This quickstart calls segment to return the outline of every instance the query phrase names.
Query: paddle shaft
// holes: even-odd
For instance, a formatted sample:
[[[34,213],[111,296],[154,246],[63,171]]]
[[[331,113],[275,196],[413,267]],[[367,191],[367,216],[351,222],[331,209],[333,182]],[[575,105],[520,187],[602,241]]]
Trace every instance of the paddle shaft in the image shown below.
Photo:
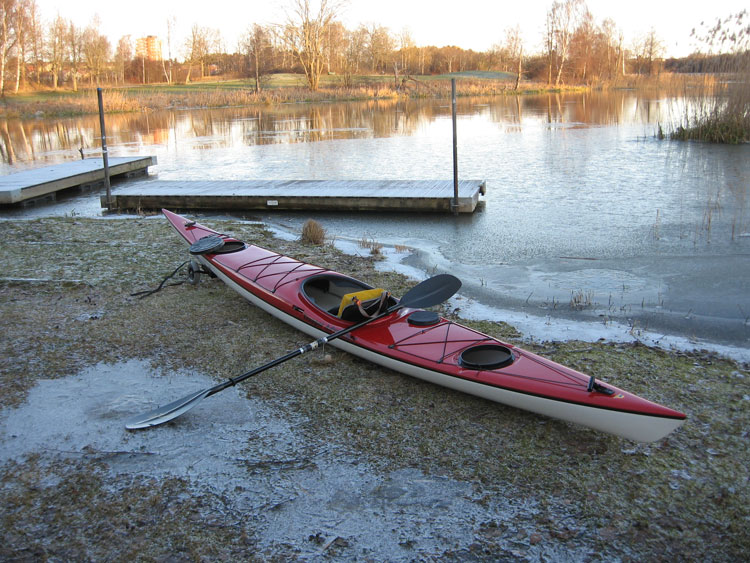
[[[170,421],[191,409],[204,399],[225,389],[300,355],[356,330],[376,320],[384,318],[401,308],[425,308],[442,303],[456,293],[462,284],[458,279],[448,274],[441,274],[422,282],[405,294],[400,301],[381,314],[320,338],[264,365],[205,390],[193,394],[143,414],[131,418],[126,424],[127,429],[139,429],[151,427]]]
[[[326,336],[320,338],[264,365],[255,368],[245,373],[228,380],[211,388],[205,396],[208,397],[229,387],[235,385],[276,366],[305,353],[316,349],[331,341],[341,337],[370,323],[382,318],[405,306],[400,303],[393,306],[380,315],[370,318]]]

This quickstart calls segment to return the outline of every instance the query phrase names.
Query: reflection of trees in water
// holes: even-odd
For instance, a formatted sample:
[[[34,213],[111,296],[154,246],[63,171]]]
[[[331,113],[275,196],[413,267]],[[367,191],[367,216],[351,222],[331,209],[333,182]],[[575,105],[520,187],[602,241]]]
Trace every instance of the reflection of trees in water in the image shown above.
[[[108,144],[113,155],[131,152],[131,146],[143,152],[150,145],[184,144],[193,149],[208,149],[245,145],[290,143],[414,134],[417,129],[437,119],[450,116],[450,101],[446,99],[389,99],[354,102],[318,103],[152,112],[107,115]],[[542,120],[551,123],[611,125],[628,122],[655,122],[663,119],[665,102],[656,96],[643,97],[628,91],[499,96],[488,98],[459,97],[457,104],[458,115],[486,115],[490,121],[502,125],[506,131],[521,131],[525,122]],[[52,120],[34,119],[0,121],[0,151],[5,164],[26,163],[80,158],[79,148],[89,154],[97,152],[100,146],[98,116],[90,116]]]
[[[146,112],[135,114],[110,114],[106,116],[109,149],[115,155],[128,147],[143,147],[156,144],[186,143],[192,148],[218,148],[244,144],[248,145],[311,142],[327,140],[412,134],[423,120],[432,120],[439,111],[432,101],[375,100],[377,101],[321,104],[291,104],[282,106],[179,111]],[[100,148],[98,116],[55,119],[0,120],[0,151],[4,163],[9,164],[47,160],[54,161],[80,158],[79,148],[90,154]]]

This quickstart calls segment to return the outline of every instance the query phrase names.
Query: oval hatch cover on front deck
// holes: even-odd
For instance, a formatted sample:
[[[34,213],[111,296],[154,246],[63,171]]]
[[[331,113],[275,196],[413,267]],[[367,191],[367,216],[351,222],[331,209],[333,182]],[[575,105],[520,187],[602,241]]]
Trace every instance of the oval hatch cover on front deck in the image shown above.
[[[514,360],[513,354],[508,347],[498,344],[483,344],[468,348],[461,353],[459,362],[462,366],[470,369],[485,370],[497,369],[511,364]]]

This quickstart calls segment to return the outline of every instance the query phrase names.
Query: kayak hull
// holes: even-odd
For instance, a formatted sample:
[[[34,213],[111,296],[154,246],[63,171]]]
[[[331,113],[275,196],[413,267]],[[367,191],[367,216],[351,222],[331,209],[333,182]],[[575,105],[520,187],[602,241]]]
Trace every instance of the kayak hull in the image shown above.
[[[448,320],[440,318],[427,325],[414,325],[410,320],[415,310],[401,309],[345,336],[331,341],[330,345],[369,361],[419,379],[506,405],[578,424],[635,441],[649,442],[659,440],[681,426],[685,420],[684,414],[649,401],[561,365]],[[312,298],[313,288],[340,283],[366,284],[324,268],[304,263],[259,247],[243,247],[229,254],[202,254],[194,256],[202,265],[248,301],[282,321],[316,339],[329,335],[352,324],[336,317],[322,307],[323,300]],[[215,231],[165,210],[165,215],[177,232],[190,244],[208,235],[216,235]],[[509,353],[510,361],[500,367],[467,367],[467,352],[487,348],[492,352],[495,347]],[[222,235],[230,243],[236,240]]]

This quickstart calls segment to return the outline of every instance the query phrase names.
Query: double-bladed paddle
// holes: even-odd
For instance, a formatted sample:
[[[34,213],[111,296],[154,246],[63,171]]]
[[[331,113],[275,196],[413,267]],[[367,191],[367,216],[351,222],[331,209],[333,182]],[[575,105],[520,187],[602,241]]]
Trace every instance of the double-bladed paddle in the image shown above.
[[[321,338],[268,363],[210,388],[192,394],[143,414],[133,417],[126,422],[126,428],[131,430],[147,428],[165,423],[176,418],[197,405],[204,399],[221,391],[306,352],[311,351],[331,341],[354,331],[401,308],[425,308],[437,305],[445,301],[455,294],[461,286],[460,280],[450,274],[439,274],[420,283],[407,292],[398,303],[389,308],[383,313]]]

